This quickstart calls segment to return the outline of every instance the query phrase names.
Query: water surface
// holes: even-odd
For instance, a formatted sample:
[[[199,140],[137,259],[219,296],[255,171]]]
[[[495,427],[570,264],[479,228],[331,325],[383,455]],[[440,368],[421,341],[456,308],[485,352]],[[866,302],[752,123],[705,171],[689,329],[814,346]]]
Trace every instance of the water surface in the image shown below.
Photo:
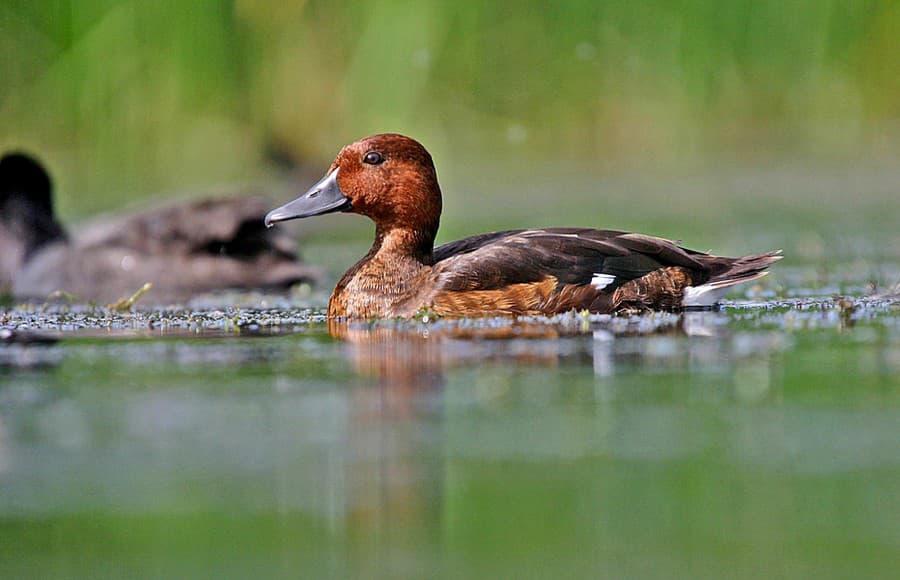
[[[565,316],[547,320],[485,320],[329,325],[319,311],[300,308],[233,308],[118,314],[77,306],[5,310],[0,323],[19,338],[41,336],[39,345],[7,341],[0,352],[0,577],[244,576],[493,576],[790,577],[888,576],[900,566],[900,315],[892,298],[815,299],[741,300],[720,311],[624,318]]]

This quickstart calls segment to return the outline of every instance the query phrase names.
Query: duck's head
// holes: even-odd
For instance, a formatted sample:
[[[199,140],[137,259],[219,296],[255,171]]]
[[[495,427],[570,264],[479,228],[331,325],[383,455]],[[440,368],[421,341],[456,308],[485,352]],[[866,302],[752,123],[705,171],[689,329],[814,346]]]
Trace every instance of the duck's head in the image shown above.
[[[343,148],[324,177],[299,198],[270,212],[264,219],[268,227],[277,222],[335,212],[350,212],[368,216],[381,228],[404,227],[436,231],[441,211],[441,195],[431,156],[421,144],[411,138],[396,134],[380,134],[363,138]]]
[[[17,247],[22,260],[27,259],[31,253],[45,244],[66,237],[62,228],[56,221],[52,203],[52,183],[50,177],[38,161],[24,153],[10,153],[0,158],[0,235],[6,244]]]
[[[20,203],[32,212],[53,215],[52,198],[52,184],[49,176],[40,163],[28,155],[21,153],[10,153],[0,158],[0,207],[6,207],[14,202]]]

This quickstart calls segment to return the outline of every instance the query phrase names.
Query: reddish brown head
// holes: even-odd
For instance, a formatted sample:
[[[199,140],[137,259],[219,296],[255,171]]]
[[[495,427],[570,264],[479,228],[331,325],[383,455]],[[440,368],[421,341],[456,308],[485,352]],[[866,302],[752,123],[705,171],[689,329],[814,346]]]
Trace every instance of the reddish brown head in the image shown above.
[[[421,144],[411,138],[396,134],[380,134],[364,138],[343,148],[333,163],[327,175],[301,197],[269,213],[266,219],[267,226],[275,222],[339,211],[352,212],[367,216],[376,222],[380,233],[396,228],[413,230],[433,239],[438,227],[441,210],[441,195],[431,156]]]

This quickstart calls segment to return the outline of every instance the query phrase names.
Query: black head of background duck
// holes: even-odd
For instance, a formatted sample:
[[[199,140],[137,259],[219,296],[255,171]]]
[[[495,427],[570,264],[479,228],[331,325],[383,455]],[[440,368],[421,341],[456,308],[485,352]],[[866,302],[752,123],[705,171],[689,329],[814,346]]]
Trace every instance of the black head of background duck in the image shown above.
[[[48,174],[36,160],[26,154],[17,152],[4,155],[0,161],[0,288],[11,286],[13,276],[34,253],[47,244],[67,239],[65,231],[55,218],[52,199],[52,183]]]

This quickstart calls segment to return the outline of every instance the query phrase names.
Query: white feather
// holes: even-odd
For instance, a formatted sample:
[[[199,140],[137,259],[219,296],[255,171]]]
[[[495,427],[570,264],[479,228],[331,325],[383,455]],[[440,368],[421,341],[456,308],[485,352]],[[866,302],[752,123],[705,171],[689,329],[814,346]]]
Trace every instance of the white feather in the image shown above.
[[[684,290],[682,305],[686,307],[691,306],[714,306],[734,285],[746,283],[766,276],[769,272],[758,272],[751,275],[737,278],[722,280],[694,287],[686,287]]]
[[[730,286],[723,287],[710,284],[693,287],[685,287],[682,306],[713,306],[729,291]]]
[[[615,281],[615,276],[608,274],[599,273],[595,273],[591,281],[591,285],[600,290],[611,284]]]

